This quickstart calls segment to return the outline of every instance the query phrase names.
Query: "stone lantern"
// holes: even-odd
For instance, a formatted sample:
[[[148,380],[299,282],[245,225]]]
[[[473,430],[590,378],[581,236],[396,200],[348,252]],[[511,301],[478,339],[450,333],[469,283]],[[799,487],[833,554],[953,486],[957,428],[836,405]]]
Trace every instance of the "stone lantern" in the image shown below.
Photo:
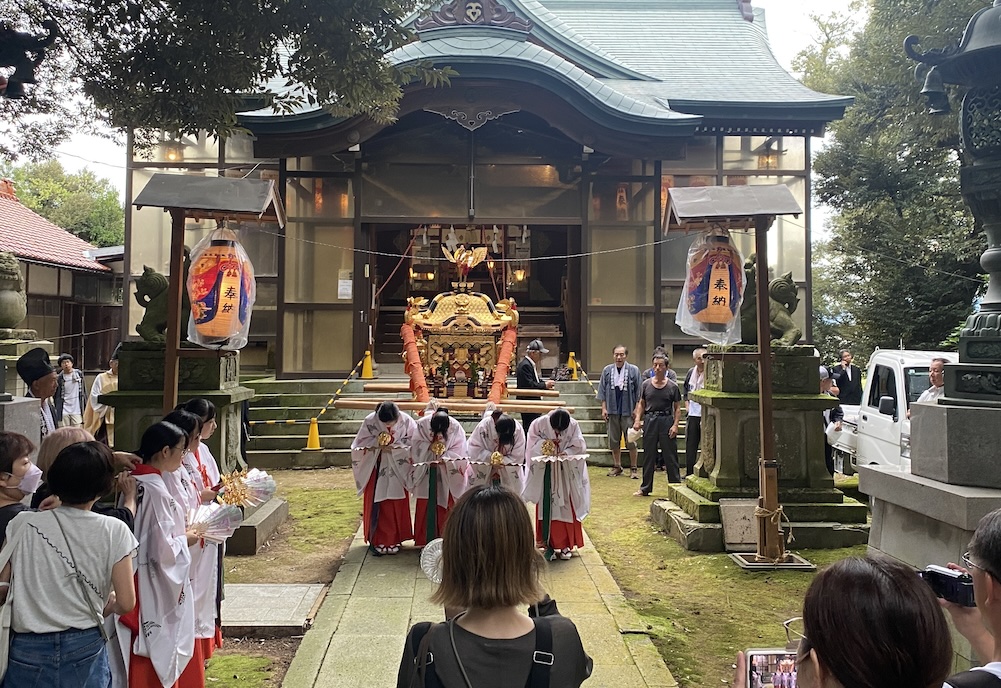
[[[961,194],[987,236],[988,247],[981,258],[981,265],[989,278],[988,288],[978,311],[969,317],[961,332],[959,349],[960,363],[946,366],[945,404],[956,402],[962,406],[992,406],[1001,408],[1001,0],[994,0],[992,7],[982,9],[972,17],[958,45],[922,52],[917,51],[918,37],[910,36],[905,40],[904,49],[908,56],[921,64],[917,71],[924,73],[924,86],[921,92],[925,95],[932,113],[944,114],[950,111],[945,85],[952,84],[966,89],[960,112],[960,129],[965,163],[961,169]]]

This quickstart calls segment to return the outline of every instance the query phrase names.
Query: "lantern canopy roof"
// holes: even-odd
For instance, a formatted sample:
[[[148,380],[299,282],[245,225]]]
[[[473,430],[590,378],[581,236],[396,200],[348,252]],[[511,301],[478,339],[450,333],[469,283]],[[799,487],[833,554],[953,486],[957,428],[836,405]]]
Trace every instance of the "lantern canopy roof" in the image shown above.
[[[274,180],[234,179],[219,177],[199,177],[183,175],[156,173],[133,202],[139,208],[146,206],[183,211],[186,217],[275,222],[284,227],[286,223],[286,214]]]
[[[768,185],[687,187],[668,189],[669,199],[664,221],[664,231],[680,229],[689,230],[713,226],[744,228],[751,226],[756,216],[797,215],[803,212],[788,187],[782,184]]]
[[[920,39],[916,36],[909,36],[905,42],[905,50],[911,58],[935,67],[945,83],[969,86],[986,86],[1001,82],[1001,72],[997,68],[1001,60],[1001,0],[995,0],[992,7],[981,9],[972,16],[959,42],[943,49],[934,49],[920,54],[915,48]]]

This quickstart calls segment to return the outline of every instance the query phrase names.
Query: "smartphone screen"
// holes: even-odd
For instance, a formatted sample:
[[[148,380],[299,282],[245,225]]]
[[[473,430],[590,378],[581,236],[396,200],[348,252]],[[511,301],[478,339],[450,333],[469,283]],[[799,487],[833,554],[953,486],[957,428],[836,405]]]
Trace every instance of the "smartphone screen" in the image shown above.
[[[746,651],[748,676],[746,685],[750,688],[797,688],[796,654],[786,649],[751,649]]]

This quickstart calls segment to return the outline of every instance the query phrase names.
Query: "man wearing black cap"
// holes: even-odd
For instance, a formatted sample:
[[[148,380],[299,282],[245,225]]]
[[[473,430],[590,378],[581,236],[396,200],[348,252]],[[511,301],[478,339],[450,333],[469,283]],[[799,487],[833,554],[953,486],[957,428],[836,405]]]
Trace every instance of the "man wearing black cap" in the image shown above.
[[[53,406],[52,399],[57,387],[57,374],[54,368],[49,364],[49,353],[42,348],[36,347],[23,354],[16,363],[17,372],[28,388],[27,396],[40,399],[40,434],[42,439],[55,429],[55,410]]]
[[[540,374],[540,366],[542,354],[550,352],[544,346],[540,339],[534,339],[528,344],[525,357],[518,365],[516,370],[517,386],[519,390],[535,389],[544,390],[553,388],[555,383],[551,380],[542,381]],[[523,427],[529,428],[532,422],[542,414],[521,413]],[[516,396],[516,399],[537,399],[540,397],[526,397]]]

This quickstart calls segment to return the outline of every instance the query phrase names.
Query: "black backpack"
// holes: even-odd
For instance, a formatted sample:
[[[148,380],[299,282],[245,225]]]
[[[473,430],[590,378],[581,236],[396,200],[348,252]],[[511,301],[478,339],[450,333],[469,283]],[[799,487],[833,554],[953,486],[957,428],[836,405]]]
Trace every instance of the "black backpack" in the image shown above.
[[[986,671],[978,671],[973,670],[962,672],[949,677],[946,682],[953,688],[1001,688],[1001,678],[990,672]]]
[[[536,642],[531,669],[525,688],[550,688],[550,670],[554,662],[552,628],[549,619],[544,616],[534,617],[536,633]],[[429,632],[435,624],[431,622],[421,622],[414,625],[411,637],[411,648],[417,668],[415,674],[419,677],[422,655],[426,652],[426,662],[422,664],[425,670],[423,688],[444,688],[434,666],[434,657],[428,648]]]

